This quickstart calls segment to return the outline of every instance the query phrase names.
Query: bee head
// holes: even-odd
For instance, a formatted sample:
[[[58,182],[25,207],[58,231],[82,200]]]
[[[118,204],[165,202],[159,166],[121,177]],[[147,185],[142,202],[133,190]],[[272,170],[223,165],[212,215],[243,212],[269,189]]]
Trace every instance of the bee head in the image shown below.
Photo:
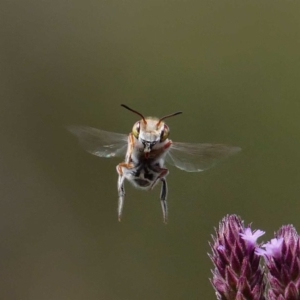
[[[165,119],[183,113],[181,112],[177,112],[163,117],[159,119],[157,118],[149,117],[145,118],[142,114],[134,110],[123,104],[120,105],[125,108],[139,115],[142,119],[134,124],[132,131],[132,133],[136,139],[143,143],[145,152],[150,152],[153,146],[158,143],[164,142],[168,138],[170,131],[169,127],[162,121]]]

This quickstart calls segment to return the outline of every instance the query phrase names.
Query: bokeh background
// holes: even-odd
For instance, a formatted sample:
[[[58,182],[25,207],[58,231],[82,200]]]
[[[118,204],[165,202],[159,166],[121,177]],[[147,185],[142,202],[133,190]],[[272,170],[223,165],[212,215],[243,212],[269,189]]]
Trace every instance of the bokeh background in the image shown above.
[[[300,61],[299,57],[300,35],[300,1],[250,1],[230,0],[178,1],[174,0],[64,1],[10,0],[1,2],[0,30],[1,34],[0,163],[0,299],[60,300],[103,299],[107,300],[170,299],[216,299],[209,281],[211,264],[208,256],[210,236],[221,218],[229,213],[240,214],[247,224],[253,221],[253,227],[268,231],[261,240],[267,241],[282,224],[292,223],[300,230],[300,199],[299,194],[300,136]],[[136,191],[128,184],[123,222],[117,223],[116,166],[122,159],[102,159],[89,155],[80,148],[75,138],[64,129],[65,125],[80,124],[127,134],[138,117],[120,107],[122,102],[147,115],[162,116],[182,109],[184,115],[168,120],[173,140],[185,142],[212,142],[240,146],[244,151],[207,172],[189,174],[171,167],[168,179],[170,218],[167,226],[162,223],[158,188],[151,192]]]

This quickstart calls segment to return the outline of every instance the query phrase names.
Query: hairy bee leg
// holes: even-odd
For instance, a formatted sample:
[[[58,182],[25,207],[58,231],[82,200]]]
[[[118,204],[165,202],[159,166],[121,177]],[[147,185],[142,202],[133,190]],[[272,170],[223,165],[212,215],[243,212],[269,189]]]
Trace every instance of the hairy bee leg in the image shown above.
[[[129,163],[130,164],[124,163],[120,163],[116,168],[118,174],[119,174],[117,187],[118,191],[118,219],[119,223],[121,221],[124,204],[125,196],[125,192],[124,183],[125,177],[123,173],[123,169],[130,169],[134,167],[133,164]]]
[[[160,199],[161,199],[161,204],[163,215],[163,221],[166,225],[167,224],[168,218],[168,214],[167,197],[168,190],[167,186],[167,182],[165,178],[161,178],[162,183]]]
[[[123,175],[119,175],[118,182],[118,221],[120,222],[121,220],[123,208],[124,205],[125,195],[124,181],[125,177]]]
[[[160,195],[162,211],[163,213],[163,221],[166,225],[168,217],[168,212],[167,199],[166,201],[167,195],[167,182],[165,178],[168,174],[169,173],[168,169],[164,168],[160,168],[159,170],[160,172],[159,176],[156,179],[152,184],[149,189],[153,189],[154,187],[158,182],[158,180],[161,180],[162,182],[161,195]]]
[[[162,183],[160,198],[161,200],[165,200],[167,199],[168,189],[167,182],[165,178],[163,178],[161,179]]]

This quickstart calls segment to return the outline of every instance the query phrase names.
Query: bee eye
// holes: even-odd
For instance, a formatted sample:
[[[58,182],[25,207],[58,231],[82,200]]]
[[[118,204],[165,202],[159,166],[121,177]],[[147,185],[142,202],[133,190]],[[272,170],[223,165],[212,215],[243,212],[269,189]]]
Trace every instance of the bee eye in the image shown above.
[[[140,129],[140,122],[137,122],[134,126],[132,132],[136,139],[137,138],[138,140]]]
[[[162,142],[166,140],[168,138],[169,134],[170,130],[169,132],[169,127],[166,125],[164,125],[164,127],[161,133],[160,138],[160,142]]]

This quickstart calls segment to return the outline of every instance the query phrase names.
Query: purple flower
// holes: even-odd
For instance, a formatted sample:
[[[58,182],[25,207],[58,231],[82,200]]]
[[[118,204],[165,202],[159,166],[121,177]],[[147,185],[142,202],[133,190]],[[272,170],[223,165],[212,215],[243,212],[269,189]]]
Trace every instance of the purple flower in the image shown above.
[[[216,229],[216,236],[212,236],[214,242],[210,244],[213,253],[209,255],[215,267],[212,271],[213,275],[211,282],[215,289],[218,300],[265,300],[264,294],[265,286],[263,279],[263,272],[260,266],[260,256],[255,253],[255,249],[258,247],[256,243],[257,238],[265,233],[259,230],[252,232],[251,227],[245,228],[242,220],[237,215],[228,215],[220,222],[218,231]]]
[[[270,300],[300,300],[300,238],[295,229],[291,224],[286,226],[282,226],[273,239],[268,243],[262,246],[265,250],[260,249],[256,253],[262,254],[265,258],[268,271],[269,269],[268,276],[269,288],[268,295]]]
[[[252,232],[251,228],[249,227],[244,230],[244,233],[240,233],[240,235],[247,243],[248,247],[254,248],[258,245],[257,244],[256,242],[259,237],[265,234],[265,232],[261,230],[256,230]]]
[[[270,258],[275,257],[277,258],[280,257],[281,253],[281,249],[283,240],[283,238],[278,238],[280,239],[275,238],[273,239],[271,239],[271,241],[261,246],[262,247],[266,249],[264,250],[260,248],[259,247],[256,251],[256,254],[263,256],[266,258]]]

